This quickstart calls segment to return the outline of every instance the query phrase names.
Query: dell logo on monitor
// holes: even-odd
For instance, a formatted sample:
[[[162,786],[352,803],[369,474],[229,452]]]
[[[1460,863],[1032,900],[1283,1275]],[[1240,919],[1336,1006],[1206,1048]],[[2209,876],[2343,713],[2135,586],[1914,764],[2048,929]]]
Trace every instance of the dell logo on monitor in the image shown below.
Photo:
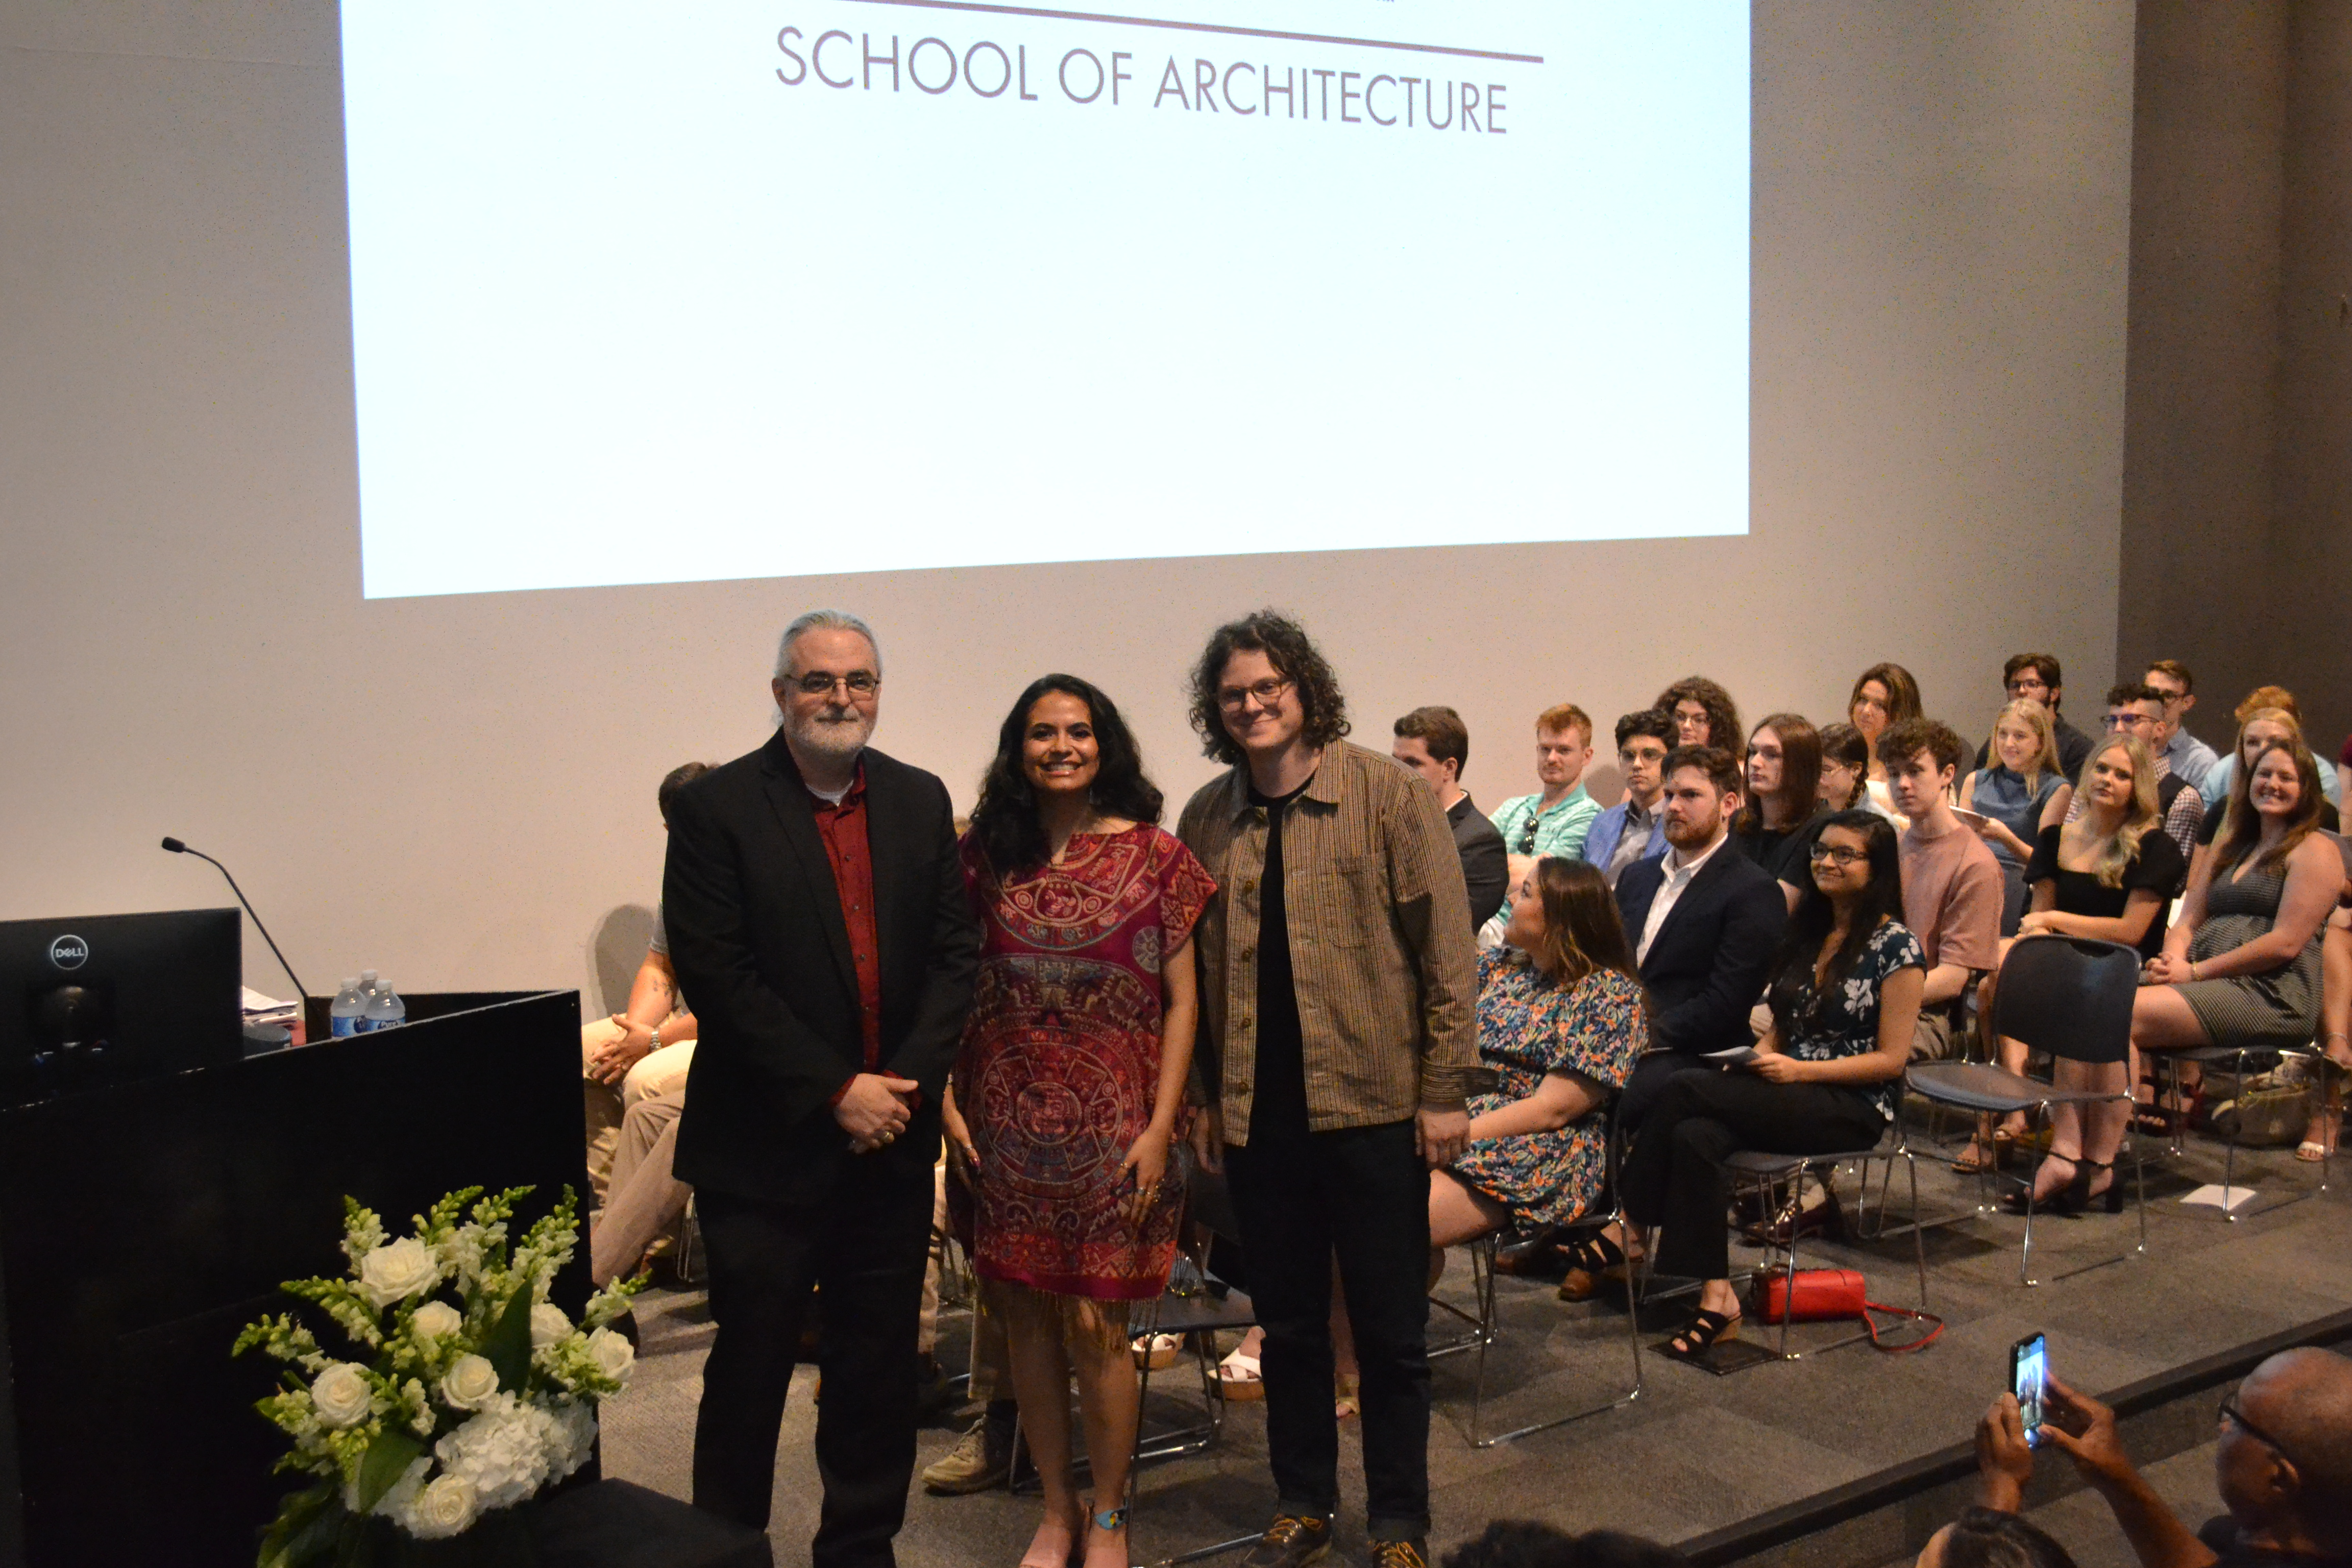
[[[86,940],[77,935],[66,934],[55,938],[49,947],[49,958],[54,965],[62,970],[72,970],[80,967],[89,957],[89,945]]]

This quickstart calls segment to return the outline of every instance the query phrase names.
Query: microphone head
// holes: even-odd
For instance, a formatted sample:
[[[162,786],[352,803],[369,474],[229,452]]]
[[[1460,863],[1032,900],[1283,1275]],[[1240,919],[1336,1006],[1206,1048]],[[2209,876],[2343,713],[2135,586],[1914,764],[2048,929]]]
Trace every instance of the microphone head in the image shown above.
[[[186,852],[187,847],[182,840],[173,837],[164,837],[161,842],[161,847],[166,851],[178,854]]]

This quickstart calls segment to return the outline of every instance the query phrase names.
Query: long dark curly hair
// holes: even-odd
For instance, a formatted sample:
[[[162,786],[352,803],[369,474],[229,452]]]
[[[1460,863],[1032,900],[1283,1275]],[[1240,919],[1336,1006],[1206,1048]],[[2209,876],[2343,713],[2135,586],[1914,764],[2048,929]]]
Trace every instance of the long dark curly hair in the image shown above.
[[[1902,921],[1904,915],[1898,837],[1890,821],[1874,811],[1864,808],[1841,811],[1824,818],[1810,831],[1808,847],[1832,826],[1851,831],[1862,837],[1871,876],[1859,896],[1848,931],[1822,983],[1815,990],[1807,1016],[1841,986],[1883,921]],[[1769,1010],[1784,1041],[1801,1019],[1794,1011],[1797,993],[1809,979],[1835,922],[1832,903],[1810,875],[1810,862],[1802,894],[1787,924],[1766,991]]]
[[[1237,651],[1260,651],[1297,689],[1304,713],[1303,740],[1318,748],[1334,743],[1350,732],[1342,694],[1333,669],[1297,622],[1278,611],[1266,608],[1222,626],[1213,635],[1188,679],[1192,724],[1203,742],[1204,755],[1229,765],[1241,765],[1245,754],[1224,728],[1216,696],[1225,665]]]
[[[1098,772],[1088,794],[1092,805],[1100,814],[1157,826],[1163,816],[1164,795],[1144,773],[1137,742],[1111,699],[1089,682],[1069,674],[1053,673],[1035,679],[1023,691],[1002,723],[996,752],[983,776],[979,799],[971,816],[971,828],[997,875],[1009,877],[1044,866],[1051,850],[1039,817],[1035,794],[1023,768],[1024,743],[1033,709],[1045,694],[1067,694],[1085,705],[1098,749]]]
[[[1742,728],[1738,705],[1725,687],[1705,676],[1692,675],[1674,683],[1662,691],[1652,706],[1674,717],[1677,703],[1687,699],[1698,704],[1707,714],[1709,733],[1706,743],[1737,754],[1749,733]]]

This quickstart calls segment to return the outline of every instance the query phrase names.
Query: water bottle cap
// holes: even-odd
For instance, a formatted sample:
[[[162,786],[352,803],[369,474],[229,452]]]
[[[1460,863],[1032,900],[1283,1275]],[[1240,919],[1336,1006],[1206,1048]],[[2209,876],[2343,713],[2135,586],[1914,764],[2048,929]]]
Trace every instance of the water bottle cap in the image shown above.
[[[341,982],[340,989],[348,990],[356,988],[360,984],[359,979],[355,976],[344,978]]]
[[[379,973],[370,968],[362,972],[361,978],[362,984],[373,985],[377,982]]]

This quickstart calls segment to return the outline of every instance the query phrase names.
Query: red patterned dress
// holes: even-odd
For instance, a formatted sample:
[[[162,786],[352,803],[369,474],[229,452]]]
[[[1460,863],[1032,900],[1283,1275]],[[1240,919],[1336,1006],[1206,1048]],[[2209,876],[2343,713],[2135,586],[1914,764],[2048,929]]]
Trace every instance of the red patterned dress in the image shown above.
[[[1163,1289],[1173,1260],[1181,1193],[1171,1179],[1139,1229],[1121,1216],[1120,1163],[1152,1119],[1161,1065],[1161,958],[1183,944],[1215,888],[1202,864],[1171,835],[1146,824],[1117,833],[1074,835],[1060,863],[1010,880],[999,879],[972,835],[960,846],[967,889],[984,931],[980,973],[956,1073],[956,1093],[979,1157],[972,1261],[981,1277],[1052,1293],[1104,1301],[1150,1300]]]

